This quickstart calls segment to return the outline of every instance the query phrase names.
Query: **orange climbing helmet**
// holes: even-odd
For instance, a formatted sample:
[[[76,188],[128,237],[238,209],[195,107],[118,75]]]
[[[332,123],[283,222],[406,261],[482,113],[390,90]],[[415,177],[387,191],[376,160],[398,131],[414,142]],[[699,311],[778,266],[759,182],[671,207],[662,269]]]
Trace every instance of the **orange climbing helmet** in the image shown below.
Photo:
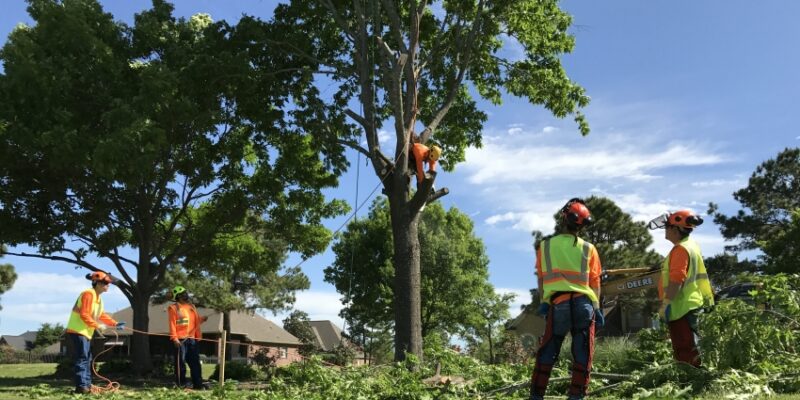
[[[93,282],[103,282],[107,284],[112,284],[115,280],[110,274],[103,271],[96,271],[86,275],[86,279],[87,279]]]
[[[687,209],[665,213],[655,218],[648,223],[648,229],[661,229],[670,226],[676,226],[684,230],[690,230],[695,228],[703,223],[703,219],[692,211]]]
[[[562,216],[567,224],[577,227],[583,227],[592,223],[593,221],[590,211],[583,200],[579,198],[573,198],[568,201],[561,210]]]

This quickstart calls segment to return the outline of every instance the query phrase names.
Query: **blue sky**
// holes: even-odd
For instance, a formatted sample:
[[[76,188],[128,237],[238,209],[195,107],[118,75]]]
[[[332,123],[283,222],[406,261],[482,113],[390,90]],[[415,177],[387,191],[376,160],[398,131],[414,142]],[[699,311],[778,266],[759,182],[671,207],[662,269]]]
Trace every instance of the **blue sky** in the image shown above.
[[[569,75],[587,89],[593,103],[585,110],[593,133],[581,138],[573,121],[556,119],[521,99],[507,98],[502,106],[482,105],[490,116],[484,128],[484,148],[467,151],[467,160],[452,173],[439,173],[437,187],[448,186],[452,193],[441,200],[446,207],[455,206],[473,218],[477,235],[484,240],[490,259],[490,280],[499,290],[519,293],[517,304],[528,301],[527,291],[534,286],[531,229],[552,230],[552,214],[570,197],[596,195],[609,197],[637,220],[645,221],[668,209],[690,208],[703,213],[708,202],[716,202],[728,214],[738,209],[730,193],[744,186],[757,165],[787,147],[797,147],[800,133],[793,129],[793,115],[798,115],[800,50],[795,43],[800,34],[795,18],[800,14],[800,3],[788,0],[765,2],[731,1],[564,1],[561,6],[574,16],[575,51],[563,59]],[[18,334],[46,322],[65,322],[72,302],[87,282],[82,277],[85,273],[68,265],[6,256],[2,261],[14,263],[20,276],[14,288],[1,297],[0,334]],[[312,283],[311,290],[299,293],[296,307],[309,313],[313,319],[332,319],[338,323],[339,295],[323,279],[323,270],[334,258],[330,251],[306,261],[302,266]],[[176,1],[176,14],[183,16],[205,11],[215,19],[237,20],[242,12],[268,18],[275,4],[270,1]],[[379,181],[362,163],[360,180],[356,182],[354,153],[352,170],[341,178],[341,187],[328,194],[354,203],[357,183],[361,202]],[[0,18],[0,35],[3,41],[18,22],[29,22],[23,0],[5,0]],[[694,233],[706,256],[720,253],[725,244],[716,226],[709,222]],[[150,2],[140,0],[123,2],[101,1],[117,19],[130,21],[134,12],[148,7]],[[113,311],[126,307],[128,302],[114,288],[106,296],[106,308]],[[653,248],[664,254],[670,245],[659,234]],[[514,43],[506,41],[508,55],[520,51]],[[328,224],[334,230],[344,219],[339,217]],[[266,315],[277,322],[282,316]]]

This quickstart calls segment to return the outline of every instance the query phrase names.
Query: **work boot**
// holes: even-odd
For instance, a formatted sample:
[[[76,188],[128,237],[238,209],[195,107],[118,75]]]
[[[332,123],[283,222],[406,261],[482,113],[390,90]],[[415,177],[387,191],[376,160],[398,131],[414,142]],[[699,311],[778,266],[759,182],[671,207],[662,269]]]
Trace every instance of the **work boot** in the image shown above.
[[[89,394],[91,393],[91,389],[87,387],[76,387],[75,392],[77,394]]]

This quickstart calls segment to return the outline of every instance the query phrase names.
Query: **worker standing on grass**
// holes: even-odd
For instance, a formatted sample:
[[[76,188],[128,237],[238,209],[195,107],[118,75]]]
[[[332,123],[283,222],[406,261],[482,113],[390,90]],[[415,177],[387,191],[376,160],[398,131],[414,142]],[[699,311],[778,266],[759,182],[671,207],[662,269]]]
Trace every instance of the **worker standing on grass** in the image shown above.
[[[91,340],[96,330],[103,331],[109,326],[113,326],[120,330],[124,328],[125,322],[117,322],[108,314],[104,312],[103,303],[100,297],[102,293],[108,291],[110,285],[114,282],[114,278],[102,271],[97,271],[86,275],[86,279],[91,280],[92,288],[83,291],[74,304],[66,328],[66,334],[73,347],[73,356],[75,377],[76,393],[91,393],[92,356],[91,349]]]
[[[650,229],[665,229],[665,236],[674,246],[662,265],[661,283],[659,287],[659,297],[662,303],[660,311],[660,315],[668,324],[675,359],[698,367],[702,364],[697,344],[698,324],[697,318],[700,308],[714,305],[713,294],[699,246],[690,236],[694,228],[702,224],[704,220],[688,209],[670,213],[666,213],[650,221],[648,225]]]
[[[583,399],[588,389],[594,344],[595,325],[604,326],[604,317],[599,307],[601,264],[597,251],[593,245],[578,236],[581,230],[592,222],[590,211],[581,199],[573,198],[561,210],[562,219],[558,234],[541,241],[537,249],[536,269],[541,296],[539,314],[546,318],[545,332],[536,356],[536,362],[531,381],[531,400],[539,400],[544,398],[552,369],[558,358],[566,333],[572,334],[572,352],[573,358],[571,383],[568,391],[570,400]]]
[[[189,366],[193,388],[198,390],[203,389],[202,378],[202,373],[199,355],[199,342],[202,337],[200,324],[206,321],[207,317],[199,315],[194,305],[189,302],[189,292],[182,286],[176,286],[171,290],[175,303],[168,307],[168,314],[170,337],[176,350],[175,359],[175,380],[178,387],[186,387],[186,363]]]

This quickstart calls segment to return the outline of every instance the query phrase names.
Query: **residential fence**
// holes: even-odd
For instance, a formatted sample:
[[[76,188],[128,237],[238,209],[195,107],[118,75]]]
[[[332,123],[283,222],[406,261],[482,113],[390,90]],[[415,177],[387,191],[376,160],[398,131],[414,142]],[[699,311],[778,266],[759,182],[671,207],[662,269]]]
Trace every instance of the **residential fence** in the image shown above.
[[[43,353],[45,352],[35,350],[25,351],[14,350],[13,348],[2,346],[0,349],[0,364],[11,364],[34,363],[56,363],[65,357],[61,354],[55,353]]]

